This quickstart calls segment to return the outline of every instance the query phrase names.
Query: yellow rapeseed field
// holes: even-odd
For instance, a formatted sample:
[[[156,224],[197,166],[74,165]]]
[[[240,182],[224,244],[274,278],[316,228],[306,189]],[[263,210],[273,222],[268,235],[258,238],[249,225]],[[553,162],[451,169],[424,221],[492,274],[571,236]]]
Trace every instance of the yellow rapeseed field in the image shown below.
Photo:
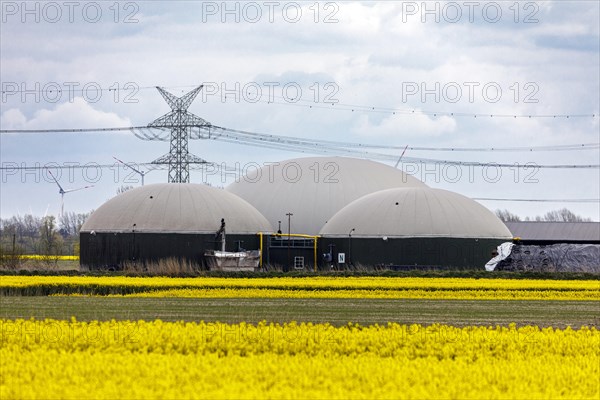
[[[147,321],[106,321],[20,320],[0,319],[0,399],[159,398],[431,398],[444,399],[565,398],[598,399],[600,395],[600,332],[594,327],[557,329],[532,326],[462,327],[435,324],[430,326],[389,324],[372,326],[286,323],[237,324]],[[600,282],[588,280],[529,280],[450,278],[319,277],[286,278],[218,278],[1,276],[0,292],[3,296],[20,295],[68,295],[227,298],[398,298],[498,300],[600,300]]]
[[[44,260],[48,259],[66,261],[77,261],[81,258],[79,256],[71,255],[21,255],[16,257],[20,258],[18,259],[25,260]]]
[[[0,395],[1,399],[158,398],[366,398],[469,398],[478,399],[533,398],[599,399],[600,332],[596,328],[560,329],[531,327],[456,327],[441,325],[430,326],[389,324],[364,327],[351,324],[337,328],[327,324],[240,324],[126,321],[89,322],[33,319],[29,320],[0,320],[1,341],[0,346]]]
[[[161,297],[268,297],[293,298],[428,298],[451,299],[550,300],[600,300],[600,282],[591,280],[548,280],[449,278],[326,277],[278,278],[221,278],[209,277],[187,278],[136,277],[35,276],[2,276],[0,280],[0,291],[6,295],[25,294],[29,295],[68,294],[125,295]]]

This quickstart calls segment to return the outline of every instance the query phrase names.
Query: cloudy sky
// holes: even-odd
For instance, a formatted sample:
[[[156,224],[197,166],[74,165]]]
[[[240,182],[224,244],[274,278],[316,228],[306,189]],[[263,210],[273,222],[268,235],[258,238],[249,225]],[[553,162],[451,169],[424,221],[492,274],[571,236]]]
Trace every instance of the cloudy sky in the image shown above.
[[[202,83],[205,88],[188,110],[217,126],[254,132],[400,147],[469,148],[549,146],[600,143],[599,103],[600,83],[599,1],[486,2],[420,2],[397,1],[365,2],[202,2],[198,1],[66,2],[1,2],[1,129],[52,129],[144,126],[170,110],[154,86],[161,86],[179,97]],[[149,162],[168,152],[168,142],[144,141],[127,131],[104,133],[1,134],[2,168],[1,215],[59,213],[61,196],[43,166],[89,165],[89,169],[53,169],[65,190],[91,184],[95,187],[65,195],[65,211],[88,212],[115,195],[120,185],[140,185],[138,176],[119,166],[101,169],[93,166],[114,164],[113,156],[134,164]],[[474,198],[521,199],[596,199],[600,197],[599,169],[544,169],[536,165],[599,165],[600,151],[596,148],[582,151],[486,152],[451,152],[408,150],[406,157],[513,164],[513,168],[447,167],[443,164],[401,163],[401,167],[432,187],[452,190]],[[192,171],[191,182],[225,186],[247,167],[307,155],[209,140],[190,141],[190,153],[237,170],[224,176],[213,171]],[[581,215],[600,221],[599,203],[516,202],[480,200],[488,209],[506,208],[525,218],[566,206]],[[167,171],[148,172],[146,183],[167,182]],[[403,150],[385,149],[376,151],[399,155]],[[25,170],[14,167],[42,167]]]

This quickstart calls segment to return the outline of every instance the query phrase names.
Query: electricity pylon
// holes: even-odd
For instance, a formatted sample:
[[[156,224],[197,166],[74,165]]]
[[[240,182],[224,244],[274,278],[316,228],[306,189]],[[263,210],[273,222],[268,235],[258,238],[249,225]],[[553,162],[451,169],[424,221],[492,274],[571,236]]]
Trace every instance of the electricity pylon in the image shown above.
[[[160,87],[156,87],[171,108],[170,112],[157,119],[148,125],[148,127],[165,128],[171,129],[170,144],[170,152],[152,162],[158,164],[168,164],[169,168],[168,183],[189,183],[189,163],[206,163],[206,161],[188,152],[188,142],[190,135],[191,128],[197,126],[210,126],[210,123],[186,110],[203,87],[203,84],[183,96],[178,98]]]

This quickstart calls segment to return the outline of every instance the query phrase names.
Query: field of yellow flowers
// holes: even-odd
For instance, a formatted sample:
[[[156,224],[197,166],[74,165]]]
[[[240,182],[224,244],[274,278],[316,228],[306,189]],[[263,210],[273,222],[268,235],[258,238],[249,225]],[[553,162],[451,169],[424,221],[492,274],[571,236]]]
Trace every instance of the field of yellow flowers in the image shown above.
[[[600,331],[593,325],[558,329],[554,327],[541,328],[525,323],[496,326],[411,325],[391,323],[381,325],[331,324],[336,309],[332,308],[326,323],[294,322],[293,314],[283,323],[174,322],[136,320],[134,313],[128,320],[25,319],[0,317],[0,399],[155,398],[159,399],[202,398],[338,398],[477,399],[533,398],[600,399]],[[447,301],[458,300],[468,308],[480,300],[487,300],[485,308],[509,299],[509,303],[564,304],[600,304],[600,282],[592,280],[528,280],[506,279],[340,277],[230,278],[204,277],[196,278],[45,276],[1,276],[0,296],[8,309],[23,301],[23,297],[60,300],[68,313],[77,299],[90,295],[97,305],[107,304],[95,299],[125,302],[147,300],[130,297],[152,297],[158,307],[162,298],[227,298],[247,302],[251,299],[320,299],[330,305],[336,299],[355,299],[374,302],[378,299],[390,299],[393,308],[403,299]],[[247,312],[236,321],[249,321]],[[44,308],[45,299],[37,305]]]
[[[422,326],[393,324],[366,327],[350,324],[340,327],[323,324],[241,324],[127,321],[86,322],[33,320],[0,320],[2,337],[0,395],[1,399],[18,398],[254,398],[567,398],[597,399],[599,395],[600,333],[596,328],[567,329],[539,328],[533,326],[483,327]]]
[[[0,279],[0,295],[70,295],[74,294],[97,295],[120,295],[142,297],[265,298],[389,298],[495,300],[600,300],[600,282],[592,280],[542,280],[447,278],[409,278],[357,277],[335,278],[331,277],[273,278],[221,278],[209,277],[187,278],[131,277],[6,276]]]

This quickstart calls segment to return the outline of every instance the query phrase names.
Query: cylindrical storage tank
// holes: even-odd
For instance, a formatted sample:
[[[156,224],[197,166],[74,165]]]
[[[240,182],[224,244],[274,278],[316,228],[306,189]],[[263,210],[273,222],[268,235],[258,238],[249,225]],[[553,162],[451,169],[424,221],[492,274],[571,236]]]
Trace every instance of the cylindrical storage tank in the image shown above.
[[[252,206],[242,199],[222,189],[213,188],[205,185],[184,183],[148,184],[125,192],[111,199],[95,210],[82,227],[80,233],[80,266],[93,269],[98,268],[121,268],[125,262],[146,263],[168,258],[174,258],[202,265],[205,251],[221,247],[216,235],[221,225],[221,218],[226,222],[226,251],[237,251],[241,248],[249,250],[260,249],[258,232],[272,232],[272,228],[268,221]]]
[[[485,207],[470,199],[454,192],[426,187],[388,189],[366,195],[348,205],[334,215],[320,231],[322,251],[327,252],[332,244],[335,253],[345,253],[346,263],[368,265],[393,266],[398,268],[419,266],[428,267],[462,267],[466,268],[481,267],[492,257],[492,253],[500,243],[512,240],[512,235],[504,223]]]
[[[269,164],[261,168],[250,171],[236,182],[228,186],[226,190],[239,196],[247,201],[266,217],[273,227],[277,230],[280,220],[282,232],[288,232],[288,221],[291,233],[316,235],[326,222],[338,211],[351,202],[367,194],[381,190],[398,187],[425,187],[425,184],[400,170],[384,164],[368,160],[342,157],[309,157],[293,159]]]

